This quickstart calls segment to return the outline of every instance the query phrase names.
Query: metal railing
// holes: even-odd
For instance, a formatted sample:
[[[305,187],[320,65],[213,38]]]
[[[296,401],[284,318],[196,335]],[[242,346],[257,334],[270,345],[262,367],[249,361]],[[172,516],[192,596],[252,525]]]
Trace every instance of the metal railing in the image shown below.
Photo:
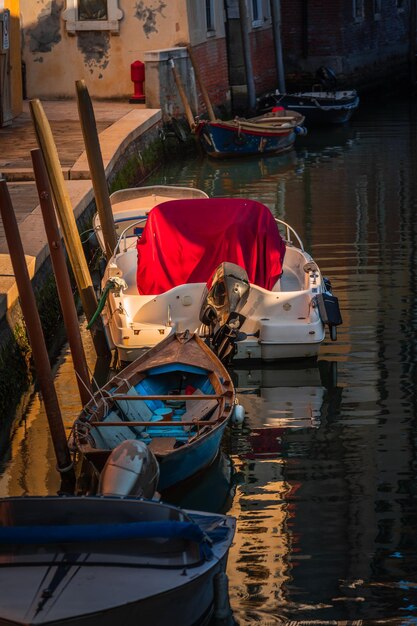
[[[291,237],[293,236],[298,244],[298,246],[304,253],[304,248],[303,243],[301,239],[297,233],[289,224],[278,218],[274,218],[277,224],[284,227],[285,233],[284,238],[286,242],[295,245]]]

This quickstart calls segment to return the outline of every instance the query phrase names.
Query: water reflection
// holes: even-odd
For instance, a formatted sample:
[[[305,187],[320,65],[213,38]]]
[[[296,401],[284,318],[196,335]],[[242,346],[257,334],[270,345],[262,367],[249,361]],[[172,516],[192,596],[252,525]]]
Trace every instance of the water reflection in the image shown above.
[[[230,457],[222,449],[220,453],[207,471],[191,480],[170,490],[163,493],[162,498],[166,501],[186,509],[190,509],[220,513],[227,513],[230,509],[233,500],[236,484],[239,479],[236,472]],[[230,438],[230,432],[224,436]]]
[[[290,560],[298,538],[293,531],[294,506],[289,504],[303,485],[301,480],[286,477],[288,459],[296,458],[309,446],[326,420],[331,397],[340,396],[336,381],[337,375],[335,364],[307,362],[293,367],[256,365],[233,370],[235,383],[238,388],[239,400],[245,408],[246,416],[244,427],[233,439],[233,460],[241,479],[236,492],[231,512],[238,517],[238,532],[229,559],[231,569],[234,573],[231,583],[232,598],[239,599],[237,617],[240,624],[265,623],[280,623],[285,603],[286,585],[291,584],[293,567]]]
[[[237,159],[223,159],[225,160],[203,158],[199,163],[198,174],[196,178],[197,187],[204,190],[211,197],[231,195],[238,196],[241,192],[244,197],[248,197],[248,191],[256,198],[259,179],[274,186],[284,177],[302,168],[302,164],[299,160],[296,152],[293,150],[285,154],[263,158],[259,158]],[[239,189],[239,182],[242,185]]]

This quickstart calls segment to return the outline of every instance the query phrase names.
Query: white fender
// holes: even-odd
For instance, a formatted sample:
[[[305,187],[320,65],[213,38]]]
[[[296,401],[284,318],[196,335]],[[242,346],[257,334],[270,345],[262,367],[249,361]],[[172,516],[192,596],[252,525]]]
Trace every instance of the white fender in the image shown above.
[[[231,420],[233,425],[240,425],[243,423],[245,416],[245,410],[243,406],[237,403],[236,403],[233,409]]]

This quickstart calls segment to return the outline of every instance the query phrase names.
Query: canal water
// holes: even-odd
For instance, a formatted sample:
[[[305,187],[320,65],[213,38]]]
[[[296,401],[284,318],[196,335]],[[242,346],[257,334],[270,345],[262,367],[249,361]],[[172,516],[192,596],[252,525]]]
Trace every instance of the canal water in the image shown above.
[[[242,626],[286,624],[417,624],[417,399],[416,395],[417,301],[417,105],[406,96],[363,102],[360,111],[348,125],[332,129],[311,129],[306,137],[298,138],[296,149],[287,155],[263,159],[216,162],[204,158],[172,159],[147,182],[196,186],[212,196],[237,196],[257,199],[269,206],[274,215],[292,224],[325,275],[329,277],[340,302],[344,322],[334,343],[327,339],[321,348],[318,361],[266,366],[256,362],[233,368],[233,375],[246,416],[243,426],[230,431],[225,438],[222,454],[199,483],[174,495],[173,502],[192,508],[227,512],[237,517],[237,533],[229,557],[230,598],[236,622]],[[0,495],[56,493],[59,486],[42,403],[36,395],[25,418],[15,426],[8,457],[0,465]],[[65,346],[56,366],[56,383],[67,427],[80,408],[68,350]],[[92,372],[96,368],[87,332],[82,328]]]

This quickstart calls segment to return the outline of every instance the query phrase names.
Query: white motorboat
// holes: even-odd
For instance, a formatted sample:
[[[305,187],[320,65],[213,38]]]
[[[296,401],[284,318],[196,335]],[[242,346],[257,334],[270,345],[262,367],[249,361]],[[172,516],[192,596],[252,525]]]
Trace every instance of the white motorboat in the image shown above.
[[[336,339],[336,327],[341,321],[337,300],[331,293],[329,282],[323,278],[317,265],[306,251],[298,235],[287,223],[275,218],[267,207],[256,201],[237,198],[193,198],[168,201],[154,207],[147,216],[139,215],[136,221],[131,221],[120,234],[115,253],[107,265],[102,282],[102,317],[111,348],[117,349],[121,361],[132,361],[144,350],[154,346],[172,332],[189,331],[205,338],[222,360],[256,358],[269,361],[279,359],[315,357],[325,336],[325,323],[329,326],[331,338]]]
[[[46,496],[0,498],[0,623],[14,625],[71,624],[75,626],[101,625],[150,626],[192,626],[210,618],[215,602],[220,606],[227,600],[227,588],[223,583],[227,558],[235,528],[235,518],[218,514],[192,512],[157,502],[131,498]]]

